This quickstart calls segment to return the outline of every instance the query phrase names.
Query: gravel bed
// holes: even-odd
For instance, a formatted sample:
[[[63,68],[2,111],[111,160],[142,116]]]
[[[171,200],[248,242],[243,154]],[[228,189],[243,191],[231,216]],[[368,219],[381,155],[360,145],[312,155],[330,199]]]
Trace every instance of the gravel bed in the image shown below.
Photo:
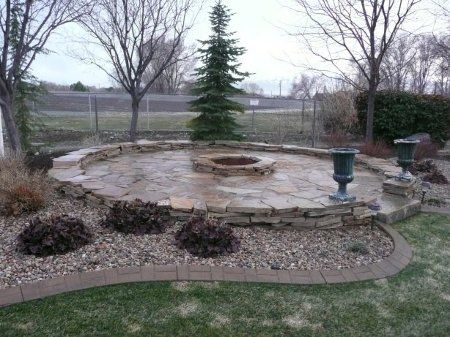
[[[450,206],[450,188],[448,184],[431,184],[431,188],[424,188],[423,186],[419,186],[418,191],[416,198],[420,199],[422,196],[422,191],[426,191],[425,198],[425,204],[429,200],[438,200],[443,203],[439,207],[446,207]],[[433,159],[433,161],[445,177],[450,181],[450,161],[446,160],[438,159]],[[419,173],[418,177],[421,178],[426,174]]]
[[[445,200],[447,204],[450,204],[450,189],[449,185],[442,185],[432,184],[431,193],[430,193],[433,197]],[[450,161],[444,160],[440,160],[434,159],[435,164],[436,163],[437,167],[450,182]]]
[[[16,252],[16,238],[32,216],[25,216],[18,218],[0,217],[0,288],[16,285],[72,273],[118,267],[152,264],[202,264],[223,266],[313,270],[314,269],[337,269],[365,265],[379,261],[389,255],[393,249],[391,238],[378,228],[362,227],[352,227],[339,229],[303,232],[284,230],[271,230],[260,227],[235,227],[235,231],[241,240],[241,251],[230,255],[207,259],[195,257],[183,250],[178,249],[173,242],[174,234],[182,224],[171,225],[164,234],[143,236],[123,235],[102,227],[99,223],[105,214],[104,210],[86,206],[83,201],[75,200],[62,196],[55,196],[48,207],[37,214],[64,213],[81,217],[95,235],[94,242],[76,251],[63,255],[40,258]],[[346,248],[352,242],[363,242],[369,251],[365,254],[351,252]]]

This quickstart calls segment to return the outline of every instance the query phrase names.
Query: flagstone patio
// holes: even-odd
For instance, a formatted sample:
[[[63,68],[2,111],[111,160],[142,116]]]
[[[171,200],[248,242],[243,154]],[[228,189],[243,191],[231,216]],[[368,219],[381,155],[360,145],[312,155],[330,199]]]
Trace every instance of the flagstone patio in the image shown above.
[[[207,154],[217,153],[218,149],[198,149],[194,150],[164,151],[155,153],[132,153],[101,161],[90,164],[85,168],[85,176],[90,177],[81,186],[95,190],[94,194],[114,197],[120,199],[129,199],[139,198],[145,201],[159,201],[173,197],[191,199],[210,200],[227,199],[235,201],[241,200],[269,202],[273,200],[298,202],[303,201],[313,206],[322,207],[320,200],[336,190],[338,184],[332,179],[333,169],[331,160],[307,156],[282,153],[271,153],[270,158],[276,160],[275,170],[272,174],[256,176],[225,176],[202,172],[195,172],[192,161]],[[381,193],[383,178],[367,169],[356,168],[354,182],[349,185],[349,191],[358,196],[374,197]],[[268,156],[263,152],[221,149],[220,153],[243,154],[258,157]]]
[[[127,201],[137,199],[147,202],[156,202],[159,207],[169,208],[173,219],[183,220],[194,215],[204,215],[219,218],[228,223],[241,225],[262,224],[278,228],[287,226],[300,230],[332,228],[348,225],[369,225],[376,214],[367,207],[376,200],[387,204],[389,212],[398,212],[395,219],[403,218],[416,211],[418,206],[408,199],[394,200],[397,204],[389,209],[393,201],[383,195],[383,182],[386,176],[392,175],[397,168],[387,161],[362,155],[358,155],[354,181],[348,185],[349,192],[356,196],[356,201],[342,203],[330,200],[328,196],[337,189],[337,184],[333,179],[333,165],[327,150],[302,148],[294,146],[282,146],[254,143],[241,143],[229,142],[210,144],[183,142],[151,142],[143,140],[136,143],[122,143],[79,150],[54,160],[54,168],[49,173],[62,184],[65,191],[76,196],[84,196],[91,202],[111,206],[114,201]],[[270,172],[258,175],[231,175],[221,172],[200,172],[195,168],[198,161],[218,154],[259,158],[270,163]],[[388,224],[390,214],[383,217]]]

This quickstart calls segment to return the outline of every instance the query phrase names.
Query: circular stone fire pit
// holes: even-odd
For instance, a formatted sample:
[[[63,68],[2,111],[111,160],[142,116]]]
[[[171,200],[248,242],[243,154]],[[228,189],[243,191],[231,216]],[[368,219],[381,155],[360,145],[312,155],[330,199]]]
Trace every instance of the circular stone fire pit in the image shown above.
[[[202,155],[193,160],[195,170],[201,172],[206,172],[220,175],[229,176],[258,175],[266,175],[273,172],[276,161],[266,157],[260,157],[248,155],[236,154],[216,154],[212,155]]]

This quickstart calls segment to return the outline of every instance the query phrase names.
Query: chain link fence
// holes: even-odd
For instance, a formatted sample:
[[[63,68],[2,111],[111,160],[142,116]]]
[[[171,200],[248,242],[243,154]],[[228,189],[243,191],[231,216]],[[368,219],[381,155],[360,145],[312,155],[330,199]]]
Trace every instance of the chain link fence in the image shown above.
[[[246,106],[246,112],[235,116],[240,126],[239,131],[244,134],[250,139],[257,140],[269,139],[278,143],[286,143],[293,142],[315,147],[324,133],[321,121],[321,102],[317,100],[301,100],[277,98],[269,98],[237,97],[233,99]],[[52,92],[42,98],[39,103],[33,105],[33,109],[47,131],[58,130],[82,131],[94,133],[101,131],[125,131],[129,129],[131,118],[131,100],[129,95],[112,93],[80,93]],[[139,113],[138,131],[167,132],[189,132],[187,122],[196,116],[196,112],[189,112],[189,103],[196,97],[185,95],[157,95],[153,94],[147,96],[141,101]]]

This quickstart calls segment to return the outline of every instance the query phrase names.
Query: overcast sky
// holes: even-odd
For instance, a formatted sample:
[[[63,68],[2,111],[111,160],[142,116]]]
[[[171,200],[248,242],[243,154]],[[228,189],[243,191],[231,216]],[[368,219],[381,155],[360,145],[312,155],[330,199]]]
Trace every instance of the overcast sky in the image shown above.
[[[282,88],[283,94],[288,90],[291,80],[305,70],[291,64],[310,64],[314,62],[313,58],[306,53],[299,43],[285,32],[289,25],[301,21],[299,14],[295,14],[282,4],[292,3],[292,0],[225,0],[225,4],[236,14],[232,17],[231,29],[236,32],[236,37],[240,39],[240,45],[247,48],[247,52],[242,58],[242,70],[254,73],[247,81],[256,82],[262,86],[266,94],[277,93],[280,80],[282,81]],[[103,86],[111,86],[111,80],[100,70],[94,66],[89,66],[68,55],[77,46],[72,41],[74,35],[80,34],[81,30],[73,26],[66,26],[53,37],[47,46],[52,52],[47,55],[40,55],[36,60],[33,67],[33,72],[39,79],[64,84],[74,83],[79,80],[88,85]],[[199,17],[195,28],[190,32],[189,40],[193,41],[207,38],[210,32],[208,13],[213,0],[209,0]],[[426,19],[428,30],[432,24],[429,16],[422,12],[421,17]],[[417,20],[412,20],[412,25],[417,24]],[[418,20],[423,24],[424,20]]]

